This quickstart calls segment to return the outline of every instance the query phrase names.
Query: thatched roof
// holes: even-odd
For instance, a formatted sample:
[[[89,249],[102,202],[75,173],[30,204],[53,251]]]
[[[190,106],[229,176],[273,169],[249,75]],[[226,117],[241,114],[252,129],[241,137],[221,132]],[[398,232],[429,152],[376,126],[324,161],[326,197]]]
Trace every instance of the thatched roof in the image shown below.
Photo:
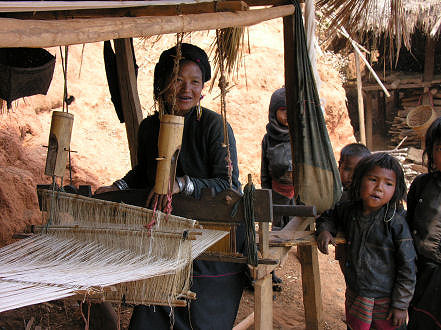
[[[441,0],[319,0],[316,5],[323,10],[326,17],[331,18],[331,26],[333,30],[338,27],[342,26],[353,36],[368,33],[377,38],[384,35],[394,40],[398,49],[403,42],[409,49],[410,45],[409,42],[411,34],[418,28],[433,38],[437,38],[440,36],[441,14]]]

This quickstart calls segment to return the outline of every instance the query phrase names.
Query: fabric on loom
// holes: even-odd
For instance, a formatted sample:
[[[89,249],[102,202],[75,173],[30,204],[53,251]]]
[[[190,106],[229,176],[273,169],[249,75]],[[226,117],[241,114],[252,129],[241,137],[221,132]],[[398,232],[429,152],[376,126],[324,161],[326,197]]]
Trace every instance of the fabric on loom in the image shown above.
[[[58,192],[41,191],[42,208],[47,219],[51,219],[51,225],[38,228],[42,233],[17,242],[0,249],[0,311],[1,311],[74,295],[78,293],[98,295],[106,300],[120,302],[124,292],[124,300],[129,303],[152,303],[169,305],[189,291],[192,260],[213,244],[225,236],[227,232],[211,230],[196,230],[202,234],[195,236],[195,240],[185,238],[189,235],[183,233],[193,230],[197,221],[152,211],[148,209]],[[155,221],[151,230],[147,230],[144,225]],[[114,286],[116,291],[104,290],[108,286]]]

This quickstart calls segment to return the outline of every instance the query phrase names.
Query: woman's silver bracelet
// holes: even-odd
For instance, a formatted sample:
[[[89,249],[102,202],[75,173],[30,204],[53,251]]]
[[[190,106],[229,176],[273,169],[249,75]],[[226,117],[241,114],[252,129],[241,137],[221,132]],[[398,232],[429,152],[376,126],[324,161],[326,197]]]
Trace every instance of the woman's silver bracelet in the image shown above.
[[[176,177],[176,180],[179,188],[179,192],[183,192],[184,188],[185,179],[182,177]]]
[[[184,194],[188,196],[192,196],[194,192],[194,184],[191,180],[188,175],[186,175],[183,177],[185,180],[185,185],[183,190]]]
[[[117,187],[120,190],[128,190],[129,188],[129,187],[125,180],[121,179],[114,181],[113,184],[113,185]]]

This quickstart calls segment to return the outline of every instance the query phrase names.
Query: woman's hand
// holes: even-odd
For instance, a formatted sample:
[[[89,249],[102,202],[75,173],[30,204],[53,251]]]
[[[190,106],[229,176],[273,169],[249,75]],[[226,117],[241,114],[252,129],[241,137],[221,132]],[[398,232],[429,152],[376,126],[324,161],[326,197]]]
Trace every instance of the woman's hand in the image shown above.
[[[101,194],[106,192],[115,191],[119,190],[116,186],[112,185],[108,186],[102,186],[97,189],[96,188],[95,194]]]
[[[330,232],[328,231],[322,231],[317,238],[317,244],[318,248],[323,254],[327,254],[329,253],[328,249],[328,245],[331,244],[334,246],[336,246],[336,244],[334,238]]]
[[[407,315],[407,310],[404,310],[395,308],[391,308],[391,309],[388,315],[387,320],[391,320],[392,325],[398,327],[400,327],[406,323]]]
[[[156,209],[160,209],[158,210],[163,211],[166,209],[168,201],[167,195],[159,194],[155,193],[153,188],[150,192],[146,201],[146,207],[152,209],[154,209],[156,202]],[[176,178],[173,185],[173,189],[172,194],[175,194],[180,192],[179,183],[176,181],[183,178]],[[156,201],[157,198],[157,203]]]

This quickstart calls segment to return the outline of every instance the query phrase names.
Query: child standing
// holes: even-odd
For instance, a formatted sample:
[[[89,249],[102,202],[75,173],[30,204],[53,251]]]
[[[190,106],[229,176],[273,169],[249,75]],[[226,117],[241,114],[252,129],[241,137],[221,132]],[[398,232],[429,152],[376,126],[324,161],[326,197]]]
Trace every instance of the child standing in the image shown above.
[[[418,256],[418,264],[417,283],[414,296],[409,311],[409,322],[408,329],[421,329],[428,330],[441,328],[441,117],[433,122],[427,131],[425,137],[425,148],[424,153],[427,157],[427,163],[428,173],[416,177],[412,183],[409,192],[407,202],[408,207],[407,220],[413,235]]]
[[[340,201],[349,200],[349,189],[352,182],[352,177],[356,166],[361,159],[371,154],[370,150],[364,145],[359,143],[352,143],[347,145],[342,148],[340,153],[339,168],[339,172],[342,184],[343,189],[343,193]]]
[[[352,143],[347,145],[342,148],[340,154],[339,167],[338,167],[343,189],[341,199],[340,197],[340,202],[350,200],[349,190],[352,182],[352,179],[355,168],[361,159],[371,154],[370,150],[363,144],[357,143]],[[343,272],[345,256],[346,247],[343,245],[337,245],[335,248],[335,259],[339,261],[340,267]]]
[[[292,176],[292,162],[290,136],[288,127],[286,102],[285,93],[285,88],[283,87],[273,93],[270,100],[269,111],[269,121],[266,127],[267,132],[262,141],[261,172],[261,186],[265,189],[272,189],[272,198],[274,204],[287,205],[294,205],[294,190]],[[274,217],[272,225],[274,229],[282,229],[289,221],[289,217],[278,216],[280,217]]]
[[[343,269],[346,285],[346,293],[345,310],[348,329],[363,330],[372,328],[379,329],[394,329],[405,324],[407,315],[407,309],[413,294],[416,280],[415,252],[410,231],[404,218],[398,211],[406,192],[403,169],[395,158],[385,153],[376,153],[362,159],[355,169],[350,190],[351,200],[338,203],[333,209],[325,212],[317,220],[317,244],[320,251],[327,254],[329,243],[336,245],[333,237],[341,230],[346,236],[346,258]]]

